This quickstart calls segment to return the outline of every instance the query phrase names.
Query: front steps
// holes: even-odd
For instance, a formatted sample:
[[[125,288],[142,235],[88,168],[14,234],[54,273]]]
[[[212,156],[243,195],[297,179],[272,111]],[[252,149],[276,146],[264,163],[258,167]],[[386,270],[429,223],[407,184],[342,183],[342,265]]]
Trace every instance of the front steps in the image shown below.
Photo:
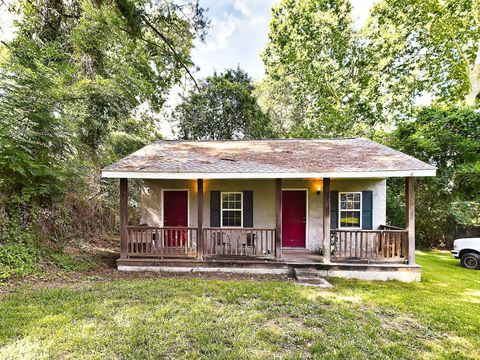
[[[330,288],[333,286],[329,282],[320,276],[320,271],[314,268],[293,268],[294,278],[301,284],[312,286],[316,286],[322,288]]]

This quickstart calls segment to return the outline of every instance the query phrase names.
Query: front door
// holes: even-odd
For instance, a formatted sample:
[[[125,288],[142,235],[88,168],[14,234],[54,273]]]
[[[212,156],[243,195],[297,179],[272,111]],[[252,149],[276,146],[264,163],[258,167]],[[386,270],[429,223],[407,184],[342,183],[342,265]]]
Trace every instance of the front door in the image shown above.
[[[284,190],[282,193],[282,247],[298,247],[305,248],[306,242],[306,190]]]
[[[164,225],[167,229],[164,230],[165,246],[184,246],[187,234],[186,229],[172,229],[170,228],[183,227],[183,228],[188,226],[188,191],[180,190],[166,190],[162,193],[164,194],[163,205],[163,221]]]

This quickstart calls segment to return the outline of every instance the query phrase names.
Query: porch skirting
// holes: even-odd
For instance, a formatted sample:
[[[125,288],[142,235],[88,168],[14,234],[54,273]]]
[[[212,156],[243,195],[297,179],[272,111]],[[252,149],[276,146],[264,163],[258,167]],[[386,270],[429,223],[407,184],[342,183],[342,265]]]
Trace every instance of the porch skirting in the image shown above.
[[[352,279],[385,281],[394,280],[404,282],[411,282],[420,281],[421,273],[421,266],[395,263],[370,264],[362,263],[332,263],[275,261],[243,260],[231,261],[233,260],[217,260],[205,261],[181,259],[118,259],[117,264],[118,270],[125,271],[184,272],[230,273],[249,274],[259,274],[292,275],[294,269],[302,268],[311,269],[315,269],[320,277],[334,277]]]

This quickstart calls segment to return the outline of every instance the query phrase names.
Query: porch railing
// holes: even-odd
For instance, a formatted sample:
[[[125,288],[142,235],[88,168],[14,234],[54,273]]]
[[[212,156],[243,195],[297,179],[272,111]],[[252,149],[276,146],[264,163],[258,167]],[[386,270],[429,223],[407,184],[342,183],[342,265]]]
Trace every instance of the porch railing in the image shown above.
[[[385,260],[402,261],[407,260],[408,254],[408,232],[405,230],[332,230],[332,258],[337,259],[361,259],[385,261]]]
[[[275,229],[239,228],[204,228],[204,244],[205,242],[204,254],[214,256],[235,256],[275,258]]]
[[[161,227],[139,226],[127,226],[127,252],[128,256],[148,257],[177,256],[195,256],[197,251],[198,229],[193,227]]]

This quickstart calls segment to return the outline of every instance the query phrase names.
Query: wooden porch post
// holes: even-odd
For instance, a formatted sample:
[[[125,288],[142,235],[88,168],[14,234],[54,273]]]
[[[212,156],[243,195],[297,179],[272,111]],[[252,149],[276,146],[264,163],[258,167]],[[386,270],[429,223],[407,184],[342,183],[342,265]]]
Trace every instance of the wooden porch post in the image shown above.
[[[405,184],[406,218],[406,229],[408,232],[408,265],[415,265],[415,177],[407,177],[405,180]]]
[[[331,225],[330,221],[330,205],[331,201],[330,182],[330,178],[324,178],[323,181],[323,250],[324,248],[323,261],[325,263],[330,263],[331,255],[331,249],[330,240],[331,234],[330,229]]]
[[[197,179],[197,191],[198,213],[198,229],[197,242],[198,240],[197,249],[197,259],[203,259],[204,250],[203,217],[204,193],[204,179]]]
[[[128,180],[125,178],[121,178],[120,181],[120,258],[124,259],[127,258],[127,240],[128,232],[127,234],[128,218]]]
[[[282,251],[282,179],[275,179],[275,194],[276,216],[276,222],[275,243],[275,259],[281,259]]]

